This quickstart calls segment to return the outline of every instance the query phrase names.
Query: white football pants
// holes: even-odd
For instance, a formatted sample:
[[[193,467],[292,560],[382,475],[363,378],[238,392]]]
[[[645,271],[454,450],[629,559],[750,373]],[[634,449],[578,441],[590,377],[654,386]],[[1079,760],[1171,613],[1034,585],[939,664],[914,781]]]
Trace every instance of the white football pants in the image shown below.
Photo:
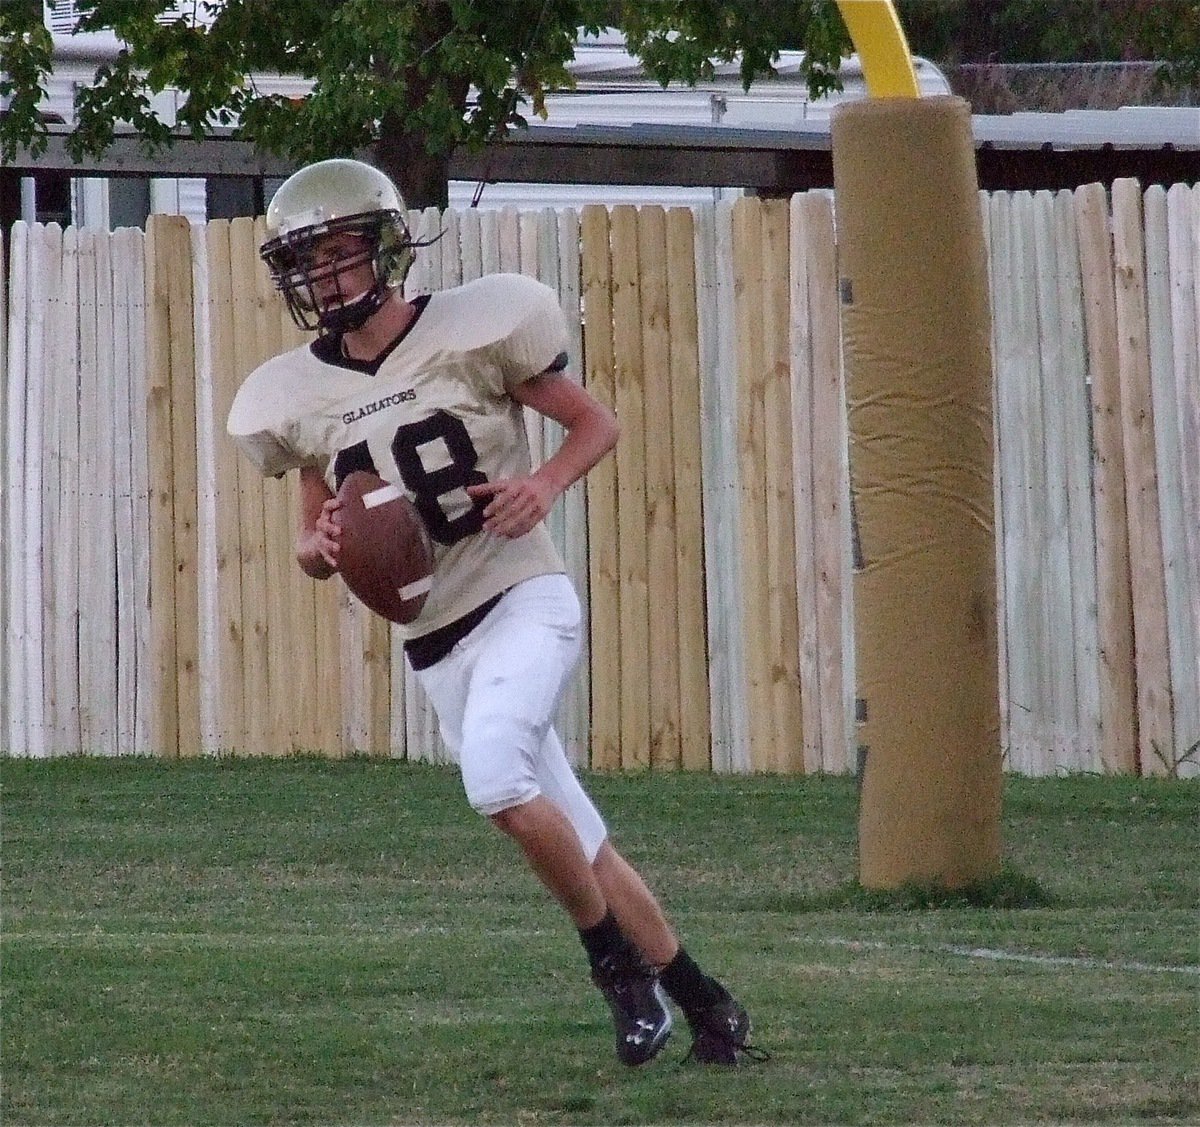
[[[544,794],[560,807],[574,827],[589,861],[593,861],[607,834],[605,824],[571,768],[552,723],[561,694],[578,661],[580,650],[581,608],[571,582],[565,574],[551,574],[525,580],[507,591],[482,622],[441,660],[415,674],[434,706],[443,739],[459,762],[468,802],[479,813],[491,816]]]

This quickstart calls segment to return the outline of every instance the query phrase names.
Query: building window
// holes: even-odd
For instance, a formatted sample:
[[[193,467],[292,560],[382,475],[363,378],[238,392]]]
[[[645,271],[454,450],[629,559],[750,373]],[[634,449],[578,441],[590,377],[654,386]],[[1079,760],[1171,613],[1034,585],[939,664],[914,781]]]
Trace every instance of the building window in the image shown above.
[[[23,216],[39,223],[57,223],[64,227],[72,223],[71,188],[71,178],[67,173],[52,171],[50,172],[36,172],[28,180],[32,181],[33,214]],[[28,203],[23,210],[28,211]],[[28,200],[27,192],[23,199]]]

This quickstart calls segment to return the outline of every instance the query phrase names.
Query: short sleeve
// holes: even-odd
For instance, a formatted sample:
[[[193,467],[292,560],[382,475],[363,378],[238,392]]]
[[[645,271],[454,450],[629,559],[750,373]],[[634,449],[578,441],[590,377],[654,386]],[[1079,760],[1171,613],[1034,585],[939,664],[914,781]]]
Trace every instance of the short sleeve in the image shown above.
[[[520,312],[512,330],[500,344],[498,358],[505,384],[509,387],[548,370],[560,370],[566,367],[568,339],[565,319],[554,291],[544,284],[523,276],[513,275],[511,279],[511,294],[508,298]]]
[[[288,471],[299,467],[302,463],[291,454],[276,437],[268,432],[240,435],[231,432],[231,436],[241,452],[251,461],[264,477],[279,477]]]
[[[239,389],[232,404],[227,422],[227,431],[239,449],[265,477],[277,477],[304,464],[305,460],[298,457],[285,440],[285,424],[275,416],[270,396],[260,394],[262,384],[266,382],[259,375],[260,369],[251,375]]]

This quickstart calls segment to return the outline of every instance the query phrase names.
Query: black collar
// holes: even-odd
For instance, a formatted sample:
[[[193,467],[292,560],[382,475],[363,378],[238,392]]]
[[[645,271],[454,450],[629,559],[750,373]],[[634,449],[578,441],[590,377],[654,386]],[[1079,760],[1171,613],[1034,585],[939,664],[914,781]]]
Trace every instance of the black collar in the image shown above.
[[[412,330],[428,304],[432,295],[426,294],[413,298],[414,315],[402,331],[372,360],[360,360],[347,356],[343,349],[343,334],[332,333],[319,336],[310,346],[313,355],[324,363],[373,376],[377,373],[384,362]]]

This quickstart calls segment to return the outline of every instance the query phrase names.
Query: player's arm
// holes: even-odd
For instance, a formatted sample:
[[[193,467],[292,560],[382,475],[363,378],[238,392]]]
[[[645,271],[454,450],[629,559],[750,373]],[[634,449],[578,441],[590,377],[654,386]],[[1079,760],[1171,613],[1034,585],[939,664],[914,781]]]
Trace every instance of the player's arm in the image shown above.
[[[619,433],[619,425],[614,413],[578,384],[558,370],[549,370],[512,386],[510,393],[518,402],[559,423],[566,431],[562,444],[553,456],[529,476],[492,481],[466,489],[471,496],[488,500],[484,512],[484,528],[489,532],[512,538],[524,535],[546,516],[558,496],[582,477],[615,446]]]
[[[338,569],[341,529],[337,512],[342,504],[331,492],[320,470],[311,466],[300,467],[299,489],[300,493],[300,523],[296,543],[296,555],[299,565],[305,574],[315,579],[327,579]]]

